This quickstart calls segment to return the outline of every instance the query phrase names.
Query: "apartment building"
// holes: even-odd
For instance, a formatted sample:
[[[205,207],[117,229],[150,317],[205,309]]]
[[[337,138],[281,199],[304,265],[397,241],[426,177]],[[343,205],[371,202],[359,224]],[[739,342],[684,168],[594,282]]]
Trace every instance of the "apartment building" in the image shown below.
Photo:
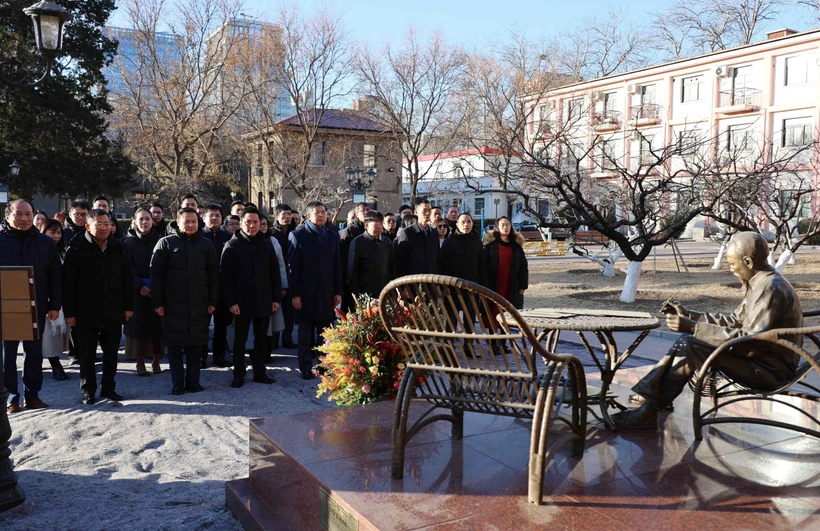
[[[578,159],[575,150],[585,153],[584,147],[597,144],[599,157],[587,157],[580,163],[594,176],[606,177],[614,160],[621,167],[633,169],[645,164],[651,151],[675,145],[684,158],[685,147],[708,139],[713,145],[713,153],[732,152],[750,160],[768,153],[772,156],[810,144],[818,125],[820,52],[820,30],[800,32],[784,29],[768,33],[766,40],[740,47],[565,86],[533,100],[536,107],[528,131],[531,142],[545,140],[556,127],[564,127],[564,133],[574,140],[561,148],[566,152],[549,154],[571,163]],[[681,158],[672,158],[670,165],[681,164]]]

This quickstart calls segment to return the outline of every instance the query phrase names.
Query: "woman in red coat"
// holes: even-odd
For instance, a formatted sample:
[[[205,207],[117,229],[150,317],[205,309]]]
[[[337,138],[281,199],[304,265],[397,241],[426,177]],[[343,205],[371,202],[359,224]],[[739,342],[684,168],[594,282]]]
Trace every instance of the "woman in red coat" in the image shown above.
[[[515,308],[523,309],[524,293],[528,286],[528,263],[522,246],[524,241],[523,236],[515,231],[509,218],[501,217],[497,220],[495,230],[487,233],[485,237],[486,244],[483,250],[487,277],[487,287],[491,289],[512,303]],[[493,308],[492,322],[496,323],[497,311]]]

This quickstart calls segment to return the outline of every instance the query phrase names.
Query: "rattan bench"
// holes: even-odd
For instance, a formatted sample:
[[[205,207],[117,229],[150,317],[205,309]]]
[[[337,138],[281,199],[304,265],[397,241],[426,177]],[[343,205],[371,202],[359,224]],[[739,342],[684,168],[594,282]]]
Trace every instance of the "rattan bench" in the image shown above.
[[[703,425],[727,423],[748,423],[766,425],[795,431],[820,438],[820,430],[774,418],[727,415],[718,416],[719,411],[729,406],[751,401],[778,404],[802,420],[820,429],[820,420],[811,412],[799,407],[793,399],[798,398],[820,405],[820,389],[805,381],[811,372],[820,376],[820,326],[789,329],[777,329],[741,337],[723,344],[712,353],[695,376],[693,408],[693,423],[696,440],[702,440]],[[774,345],[795,353],[801,358],[794,377],[779,388],[771,390],[754,389],[734,381],[712,367],[717,361],[735,347],[759,350]],[[803,336],[803,345],[799,346],[787,340],[786,336]],[[711,398],[711,406],[702,412],[701,400],[707,397]],[[820,310],[804,312],[804,318],[820,316]],[[755,411],[763,411],[761,407]]]
[[[532,419],[528,495],[530,503],[541,504],[545,467],[559,449],[572,441],[572,455],[582,457],[585,443],[587,402],[584,369],[579,359],[571,355],[560,355],[547,351],[511,304],[493,291],[462,279],[436,275],[413,275],[397,279],[386,286],[379,297],[380,311],[391,336],[401,345],[407,361],[397,397],[392,439],[392,476],[397,479],[403,478],[405,448],[410,439],[424,427],[436,421],[445,420],[452,423],[452,436],[457,439],[463,437],[463,412],[472,412]],[[409,408],[414,397],[428,401],[430,407],[408,428]],[[569,382],[569,398],[556,401],[557,390],[563,385],[562,380]],[[567,426],[550,441],[549,431],[557,419]],[[502,315],[499,331],[489,325],[498,314]],[[546,369],[537,367],[536,357],[540,357]],[[457,318],[460,312],[478,319]]]

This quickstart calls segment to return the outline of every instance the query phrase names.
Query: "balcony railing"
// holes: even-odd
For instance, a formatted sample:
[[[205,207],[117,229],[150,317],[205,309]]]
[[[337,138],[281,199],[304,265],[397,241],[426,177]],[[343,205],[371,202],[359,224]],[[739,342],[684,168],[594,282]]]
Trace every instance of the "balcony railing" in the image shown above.
[[[600,128],[616,128],[620,127],[622,118],[621,116],[621,112],[607,109],[607,110],[595,112],[593,118],[593,127]]]
[[[754,88],[745,87],[719,92],[719,108],[738,107],[750,108],[753,107],[760,107],[762,103],[762,91]]]
[[[630,107],[630,120],[638,122],[659,121],[662,119],[663,108],[661,105],[652,103],[646,103]]]

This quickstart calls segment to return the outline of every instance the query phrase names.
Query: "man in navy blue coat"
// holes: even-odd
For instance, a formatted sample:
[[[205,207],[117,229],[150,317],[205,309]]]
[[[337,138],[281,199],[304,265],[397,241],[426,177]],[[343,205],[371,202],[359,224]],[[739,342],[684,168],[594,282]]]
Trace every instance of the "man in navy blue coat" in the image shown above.
[[[439,240],[436,230],[429,226],[432,213],[431,203],[425,198],[421,198],[416,201],[416,208],[415,213],[418,219],[416,223],[404,229],[399,230],[393,243],[394,255],[398,277],[415,274],[438,274],[438,266]]]
[[[40,233],[33,225],[34,213],[31,204],[24,200],[15,200],[8,204],[5,219],[0,226],[0,266],[33,266],[36,292],[39,331],[43,330],[46,318],[53,321],[58,318],[58,313],[62,305],[62,267],[56,246],[51,238]],[[38,396],[43,383],[42,362],[42,339],[32,341],[23,341],[25,355],[23,369],[24,399],[26,409],[38,409],[48,407]],[[7,409],[8,413],[20,412],[20,396],[17,377],[17,352],[20,341],[3,341],[5,387],[9,390]]]
[[[312,371],[312,342],[316,328],[322,330],[330,325],[334,318],[334,308],[342,302],[343,282],[339,246],[340,242],[338,233],[326,227],[327,213],[325,206],[319,201],[307,204],[307,219],[304,225],[290,233],[288,244],[288,271],[289,295],[294,309],[298,311],[298,336],[297,347],[300,371],[303,379],[309,380],[314,378]]]

